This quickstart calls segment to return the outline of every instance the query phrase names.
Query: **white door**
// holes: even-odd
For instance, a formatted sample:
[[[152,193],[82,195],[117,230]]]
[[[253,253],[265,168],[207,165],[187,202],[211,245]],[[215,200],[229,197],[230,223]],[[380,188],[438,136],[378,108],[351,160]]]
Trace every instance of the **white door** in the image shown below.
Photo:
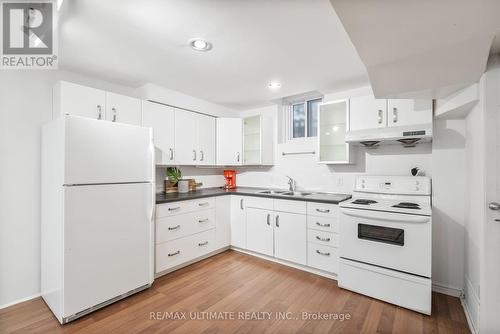
[[[246,226],[245,203],[245,197],[241,196],[231,195],[231,220],[230,218],[231,226],[231,245],[237,247],[245,249],[246,247]]]
[[[252,208],[246,208],[246,243],[247,249],[264,255],[273,256],[274,242],[273,233],[274,235],[273,227],[274,215],[272,211]]]
[[[350,98],[350,124],[349,131],[383,128],[387,126],[387,99],[375,99],[373,95],[369,96]]]
[[[72,83],[64,81],[60,81],[54,88],[54,111],[60,115],[64,114],[81,116],[96,119],[105,119],[106,92],[105,91]],[[53,115],[55,119],[59,115]]]
[[[197,114],[179,109],[175,109],[175,162],[179,165],[196,165],[198,162],[199,153],[198,152],[198,144],[197,121]]]
[[[389,127],[427,124],[432,123],[432,100],[422,100],[400,99],[389,99],[387,103],[387,124]]]
[[[305,265],[307,261],[307,221],[305,215],[281,212],[275,212],[275,227],[274,231],[275,247],[275,257],[285,260]]]
[[[152,140],[152,132],[150,128],[140,127],[73,116],[65,116],[65,148],[64,157],[65,161],[64,184],[89,184],[135,182],[151,182],[153,178],[153,154],[154,148]]]
[[[483,248],[480,252],[481,256],[480,285],[480,333],[500,333],[500,319],[499,315],[500,305],[500,68],[497,64],[496,68],[486,72],[486,94],[484,109],[484,124],[486,132],[485,171],[486,203],[485,212],[486,220],[482,232],[481,243]]]
[[[216,157],[216,124],[215,117],[204,115],[199,114],[197,117],[198,141],[198,165],[215,165]]]
[[[242,158],[243,140],[243,126],[242,119],[238,118],[217,118],[216,123],[217,138],[216,142],[217,146],[216,152],[217,156],[217,165],[242,165],[243,157]]]
[[[106,92],[106,120],[115,122],[141,126],[141,102],[139,99],[114,93]]]
[[[148,101],[143,101],[142,108],[142,119],[144,127],[151,127],[153,130],[153,138],[155,149],[155,161],[157,165],[167,165],[175,163],[174,145],[175,141],[175,113],[172,107]]]
[[[153,185],[149,183],[138,183],[136,184],[101,185],[64,187],[64,196],[64,316],[68,316],[150,283],[152,274],[152,245]]]

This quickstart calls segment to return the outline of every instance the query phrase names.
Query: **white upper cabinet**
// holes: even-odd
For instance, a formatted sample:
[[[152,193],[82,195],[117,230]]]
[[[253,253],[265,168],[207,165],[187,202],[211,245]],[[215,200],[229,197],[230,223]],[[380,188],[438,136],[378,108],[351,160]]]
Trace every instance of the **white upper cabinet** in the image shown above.
[[[59,81],[55,86],[53,90],[53,104],[54,102],[53,115],[54,119],[63,114],[68,114],[97,119],[105,119],[106,97],[106,93],[105,91],[72,83],[64,81]]]
[[[345,142],[345,137],[346,133],[349,129],[349,100],[338,100],[340,101],[326,102],[319,105],[318,122],[318,162],[328,164],[347,164],[351,163],[350,145]]]
[[[206,115],[198,114],[197,118],[198,148],[197,165],[216,165],[216,121],[215,117],[208,116]]]
[[[387,99],[376,99],[372,96],[364,96],[350,99],[350,131],[383,128],[387,126]]]
[[[142,116],[143,126],[153,128],[153,139],[155,147],[155,163],[158,165],[168,165],[175,164],[175,115],[174,108],[172,107],[148,101],[142,101]]]
[[[389,99],[387,102],[387,114],[388,112],[387,124],[389,127],[400,126],[407,126],[432,123],[432,100],[422,100],[400,99]]]
[[[248,117],[243,119],[243,165],[272,165],[274,160],[274,149],[273,126],[273,118],[260,115]]]
[[[123,95],[107,92],[106,95],[106,120],[114,122],[129,124],[139,126],[141,126],[141,102],[139,99]]]
[[[217,156],[217,165],[242,165],[243,160],[242,153],[242,137],[243,139],[242,130],[242,118],[217,118],[216,121],[217,134],[216,142],[217,148],[216,152]]]
[[[179,165],[196,165],[198,162],[199,154],[198,149],[197,114],[195,113],[179,109],[175,109],[175,162]]]

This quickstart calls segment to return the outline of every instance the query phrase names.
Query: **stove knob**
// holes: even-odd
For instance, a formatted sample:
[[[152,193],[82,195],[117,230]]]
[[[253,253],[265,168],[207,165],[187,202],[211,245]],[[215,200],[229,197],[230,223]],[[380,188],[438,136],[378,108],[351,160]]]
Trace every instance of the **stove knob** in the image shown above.
[[[365,185],[363,184],[360,186],[363,188],[365,188]]]
[[[419,191],[420,189],[417,185],[415,189],[417,191]]]

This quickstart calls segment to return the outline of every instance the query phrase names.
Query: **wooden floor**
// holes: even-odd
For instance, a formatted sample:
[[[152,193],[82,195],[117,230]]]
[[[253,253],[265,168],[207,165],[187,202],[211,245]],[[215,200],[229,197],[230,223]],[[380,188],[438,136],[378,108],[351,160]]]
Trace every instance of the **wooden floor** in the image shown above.
[[[459,299],[441,294],[433,293],[433,315],[429,317],[339,288],[335,281],[233,251],[228,251],[157,279],[151,288],[63,326],[59,324],[41,298],[18,304],[0,311],[0,333],[241,333],[470,333]],[[329,320],[302,319],[302,311],[310,315],[319,313],[334,318]],[[202,317],[208,315],[219,317],[226,316],[227,320],[188,320],[192,316]],[[289,320],[276,320],[276,313],[289,316]],[[168,315],[178,319],[165,319]],[[184,314],[187,320],[181,319]]]

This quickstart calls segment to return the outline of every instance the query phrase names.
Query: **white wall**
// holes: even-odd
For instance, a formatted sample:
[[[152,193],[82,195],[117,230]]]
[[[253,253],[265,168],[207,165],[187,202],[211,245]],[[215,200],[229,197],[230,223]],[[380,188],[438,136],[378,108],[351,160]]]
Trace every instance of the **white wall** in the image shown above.
[[[66,71],[39,70],[41,71],[2,71],[0,78],[0,308],[8,304],[38,295],[40,291],[40,126],[51,119],[52,103],[52,87],[57,80],[66,80],[118,93],[139,97],[141,91],[133,88],[117,85],[94,78]],[[178,92],[176,102],[181,107],[191,109],[199,106],[204,112],[223,113],[228,112],[225,108]],[[168,90],[175,97],[176,92]]]

